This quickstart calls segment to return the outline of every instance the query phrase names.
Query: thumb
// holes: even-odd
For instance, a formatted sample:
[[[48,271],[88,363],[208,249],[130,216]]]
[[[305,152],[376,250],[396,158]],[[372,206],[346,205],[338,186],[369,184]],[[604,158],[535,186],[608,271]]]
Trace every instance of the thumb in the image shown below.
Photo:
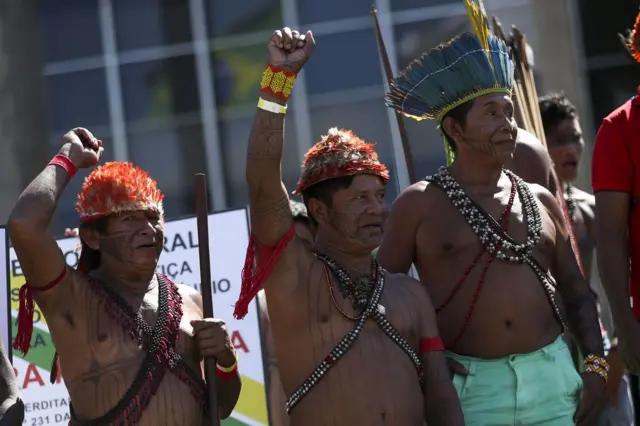
[[[461,364],[457,361],[451,358],[446,358],[449,369],[455,374],[461,375],[465,376],[469,374],[469,371]]]
[[[316,44],[312,31],[311,32],[310,30],[306,32],[305,37],[306,42],[305,44],[304,51],[308,57],[312,54],[315,48]]]
[[[206,323],[207,322],[201,319],[195,319],[197,320],[192,320],[191,319],[190,324],[193,328],[196,333],[202,329]]]

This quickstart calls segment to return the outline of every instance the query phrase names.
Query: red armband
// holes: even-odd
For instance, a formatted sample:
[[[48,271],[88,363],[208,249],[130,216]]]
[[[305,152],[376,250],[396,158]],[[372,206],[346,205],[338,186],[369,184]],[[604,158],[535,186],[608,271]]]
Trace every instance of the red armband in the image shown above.
[[[263,93],[273,95],[285,101],[287,101],[292,92],[292,90],[297,74],[288,69],[282,68],[268,64],[263,72],[260,84],[260,91]]]
[[[69,158],[61,154],[56,154],[53,158],[47,165],[56,165],[62,168],[66,171],[70,179],[76,174],[77,170],[76,166],[72,162]]]
[[[33,293],[46,291],[52,289],[62,281],[65,277],[67,268],[65,266],[62,272],[53,282],[43,287],[35,288],[26,283],[20,288],[19,297],[18,327],[17,334],[12,345],[14,349],[18,350],[26,355],[30,348],[31,339],[33,331],[33,322],[34,306]]]
[[[436,351],[444,351],[445,349],[443,342],[440,337],[433,337],[431,338],[425,338],[420,340],[419,345],[419,351],[420,353]]]

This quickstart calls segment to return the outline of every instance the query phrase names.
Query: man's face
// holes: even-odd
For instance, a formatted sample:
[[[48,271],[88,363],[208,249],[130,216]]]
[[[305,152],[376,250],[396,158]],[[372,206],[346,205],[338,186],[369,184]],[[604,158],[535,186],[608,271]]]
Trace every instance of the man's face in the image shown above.
[[[379,177],[371,175],[356,175],[348,188],[339,190],[333,194],[332,205],[327,208],[326,222],[320,225],[328,225],[344,239],[346,244],[369,252],[379,245],[383,234],[384,225],[388,212],[388,207],[385,199],[386,189],[384,183]]]
[[[584,142],[579,120],[576,116],[575,118],[568,118],[562,121],[546,135],[547,144],[549,153],[553,162],[556,173],[561,181],[565,183],[573,182],[577,177],[580,163],[584,148]]]
[[[512,160],[516,145],[517,127],[514,116],[514,106],[509,96],[504,94],[488,94],[476,99],[467,114],[465,126],[456,126],[457,130],[451,135],[455,140],[460,151],[467,151],[468,155],[479,156],[487,160],[494,161],[505,164]]]
[[[164,223],[160,216],[155,212],[132,211],[113,215],[108,218],[106,231],[98,236],[99,248],[102,256],[109,256],[118,262],[140,267],[156,267],[160,255],[162,251],[164,238],[163,229]]]

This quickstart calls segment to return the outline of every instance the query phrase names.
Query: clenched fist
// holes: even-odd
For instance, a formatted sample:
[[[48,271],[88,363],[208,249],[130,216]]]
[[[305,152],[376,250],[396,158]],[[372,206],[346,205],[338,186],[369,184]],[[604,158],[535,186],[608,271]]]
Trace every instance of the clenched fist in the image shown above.
[[[191,323],[195,333],[195,338],[202,358],[208,357],[212,357],[216,358],[217,363],[226,367],[232,365],[235,361],[235,353],[224,321],[212,318],[197,320],[192,320]]]
[[[80,169],[95,166],[98,162],[103,152],[102,141],[95,138],[89,130],[82,128],[75,128],[64,135],[62,139],[62,146],[59,151],[59,153],[69,158],[76,168]]]
[[[307,31],[306,34],[301,34],[297,31],[286,27],[282,29],[275,31],[272,36],[268,45],[268,60],[271,65],[290,69],[295,72],[299,72],[307,61],[311,56],[315,47],[315,41],[311,31]]]

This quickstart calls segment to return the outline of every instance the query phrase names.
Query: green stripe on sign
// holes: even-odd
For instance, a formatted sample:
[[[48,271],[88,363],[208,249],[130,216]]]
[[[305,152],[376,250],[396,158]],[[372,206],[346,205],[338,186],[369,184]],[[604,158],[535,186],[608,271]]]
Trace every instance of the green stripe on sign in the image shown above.
[[[49,372],[51,371],[53,356],[55,352],[55,348],[49,333],[34,326],[31,342],[31,347],[26,357],[25,357],[18,351],[14,349],[12,354],[16,357],[22,359],[26,362],[35,364],[36,366]],[[12,317],[12,335],[14,339],[17,334],[17,320]]]
[[[221,426],[248,426],[247,424],[242,422],[239,420],[232,417],[227,418],[221,421]]]

